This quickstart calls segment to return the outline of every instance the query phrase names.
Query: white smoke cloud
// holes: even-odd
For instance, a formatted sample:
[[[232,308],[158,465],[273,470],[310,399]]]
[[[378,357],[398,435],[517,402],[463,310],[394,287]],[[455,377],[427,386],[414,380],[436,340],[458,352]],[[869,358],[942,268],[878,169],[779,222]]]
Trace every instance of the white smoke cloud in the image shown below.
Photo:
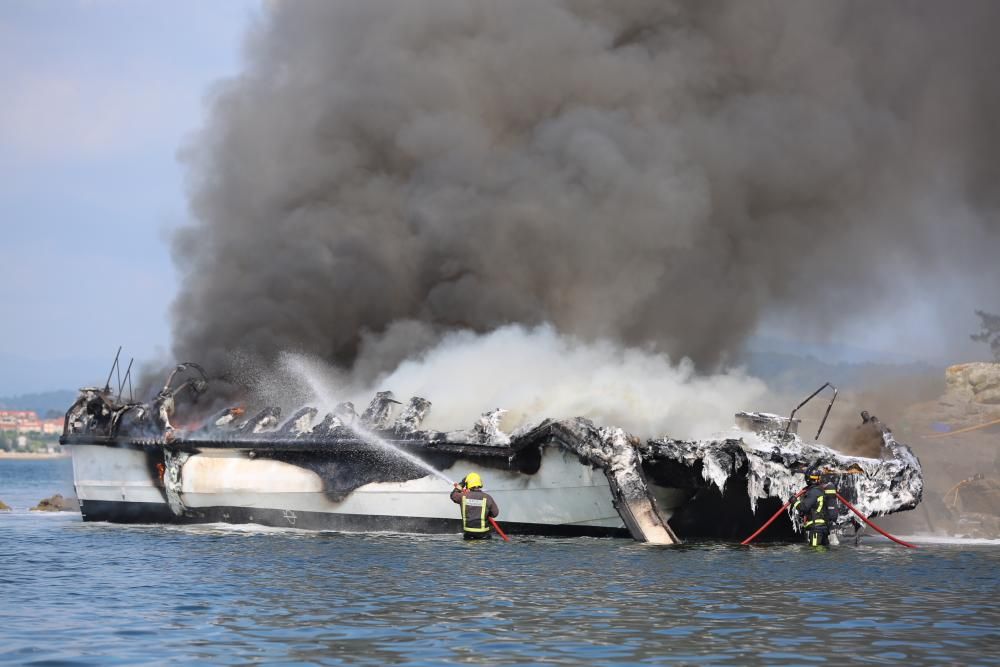
[[[765,383],[737,371],[707,376],[695,374],[693,364],[687,360],[674,364],[667,356],[646,350],[623,347],[609,341],[586,341],[558,333],[550,325],[529,328],[512,324],[485,334],[463,331],[447,333],[438,344],[417,357],[405,360],[367,387],[320,361],[295,354],[284,354],[282,367],[287,378],[279,381],[280,391],[269,390],[270,396],[291,396],[328,410],[339,400],[351,399],[361,411],[376,390],[391,390],[402,403],[415,394],[431,400],[434,405],[424,427],[449,431],[469,427],[482,412],[499,407],[509,410],[501,425],[508,431],[546,418],[588,417],[601,424],[619,426],[639,436],[703,437],[731,426],[735,410],[759,408],[766,395]],[[298,381],[303,386],[297,391],[288,391]]]

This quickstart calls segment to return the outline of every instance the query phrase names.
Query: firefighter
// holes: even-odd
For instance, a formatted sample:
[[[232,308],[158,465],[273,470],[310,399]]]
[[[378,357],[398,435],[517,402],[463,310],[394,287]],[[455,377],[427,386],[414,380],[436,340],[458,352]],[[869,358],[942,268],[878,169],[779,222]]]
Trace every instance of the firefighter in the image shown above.
[[[829,531],[837,516],[836,507],[837,489],[831,484],[823,484],[820,471],[816,468],[811,468],[805,472],[808,489],[804,495],[795,502],[794,509],[803,520],[807,543],[813,546],[829,546]]]
[[[491,528],[488,518],[498,516],[500,510],[493,498],[482,490],[483,484],[479,475],[472,471],[460,483],[456,483],[450,496],[452,501],[461,506],[464,539],[468,540],[491,539]]]

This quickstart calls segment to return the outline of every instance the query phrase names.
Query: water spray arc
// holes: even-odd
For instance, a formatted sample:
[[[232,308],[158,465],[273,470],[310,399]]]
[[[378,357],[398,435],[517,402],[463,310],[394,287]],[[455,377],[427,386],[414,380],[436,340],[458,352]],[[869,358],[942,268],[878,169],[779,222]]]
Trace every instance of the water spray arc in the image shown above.
[[[411,453],[401,449],[383,439],[373,432],[358,424],[351,425],[351,430],[356,434],[364,441],[392,454],[401,457],[445,481],[450,485],[454,486],[455,482],[449,478],[442,472]]]
[[[308,386],[315,399],[326,407],[331,407],[337,403],[336,393],[329,388],[324,380],[306,363],[300,358],[293,356],[285,357],[284,364],[287,370],[295,375]],[[450,485],[454,485],[454,481],[449,478],[442,472],[411,453],[403,450],[388,442],[355,420],[351,425],[351,430],[365,442],[408,461],[445,481]]]

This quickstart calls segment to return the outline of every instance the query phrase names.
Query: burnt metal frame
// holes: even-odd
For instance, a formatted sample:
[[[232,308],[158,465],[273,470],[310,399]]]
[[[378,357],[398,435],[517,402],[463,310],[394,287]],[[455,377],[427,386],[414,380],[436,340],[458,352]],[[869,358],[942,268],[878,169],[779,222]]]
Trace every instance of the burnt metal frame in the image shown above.
[[[828,405],[814,440],[818,440],[830,412],[833,404],[837,397],[838,393],[838,389],[828,381],[811,394],[792,410],[785,428],[784,436],[788,435],[795,413],[813,398],[826,388],[829,387],[833,389],[834,393]]]

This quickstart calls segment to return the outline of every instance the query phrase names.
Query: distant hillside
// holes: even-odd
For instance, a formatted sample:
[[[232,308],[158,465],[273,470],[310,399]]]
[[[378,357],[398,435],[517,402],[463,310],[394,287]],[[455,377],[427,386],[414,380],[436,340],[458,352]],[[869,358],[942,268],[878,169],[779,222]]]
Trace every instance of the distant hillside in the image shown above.
[[[758,351],[747,354],[744,360],[748,374],[763,379],[775,391],[803,392],[814,389],[828,381],[844,391],[855,391],[882,383],[928,376],[943,378],[944,368],[921,362],[905,363],[874,363],[870,362],[856,363],[826,363],[810,355],[802,356],[787,353]]]
[[[77,396],[77,392],[69,390],[58,390],[39,393],[26,394],[12,397],[0,397],[0,409],[11,410],[32,410],[44,417],[48,412],[53,411],[61,415],[65,413]]]
[[[815,361],[830,365],[861,365],[870,364],[890,366],[905,366],[928,361],[899,351],[875,350],[853,345],[827,342],[823,343],[776,338],[772,336],[752,336],[746,343],[745,349],[750,355],[765,354],[777,354],[802,359],[811,358]]]

